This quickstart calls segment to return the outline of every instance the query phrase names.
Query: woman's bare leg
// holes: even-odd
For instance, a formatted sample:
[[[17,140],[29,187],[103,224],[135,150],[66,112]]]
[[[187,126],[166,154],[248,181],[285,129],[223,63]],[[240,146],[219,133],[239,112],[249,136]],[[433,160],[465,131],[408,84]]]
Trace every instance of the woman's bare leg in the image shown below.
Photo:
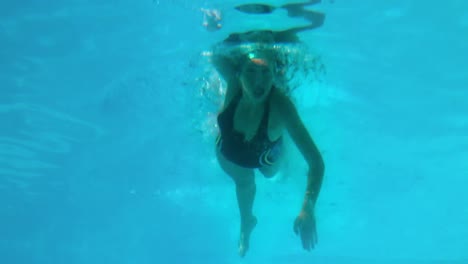
[[[249,243],[250,235],[257,222],[256,217],[252,214],[252,209],[256,191],[254,172],[252,169],[247,169],[239,166],[225,159],[223,155],[217,149],[216,151],[217,157],[221,167],[234,181],[236,186],[236,193],[238,205],[240,213],[241,227],[239,242],[239,254],[243,257],[246,253],[249,247]]]
[[[270,178],[274,177],[283,166],[285,158],[285,146],[281,145],[275,147],[279,149],[274,150],[280,152],[277,154],[278,156],[273,164],[269,166],[264,166],[258,169],[266,178]]]

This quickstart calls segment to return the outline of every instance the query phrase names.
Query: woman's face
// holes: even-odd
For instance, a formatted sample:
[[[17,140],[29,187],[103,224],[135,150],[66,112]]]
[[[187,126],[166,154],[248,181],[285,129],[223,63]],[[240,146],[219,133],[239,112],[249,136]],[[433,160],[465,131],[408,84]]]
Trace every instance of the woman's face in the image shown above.
[[[257,61],[249,61],[243,68],[241,72],[240,79],[242,86],[243,91],[252,101],[257,102],[261,102],[266,99],[271,90],[273,83],[273,68],[266,63],[260,63]]]

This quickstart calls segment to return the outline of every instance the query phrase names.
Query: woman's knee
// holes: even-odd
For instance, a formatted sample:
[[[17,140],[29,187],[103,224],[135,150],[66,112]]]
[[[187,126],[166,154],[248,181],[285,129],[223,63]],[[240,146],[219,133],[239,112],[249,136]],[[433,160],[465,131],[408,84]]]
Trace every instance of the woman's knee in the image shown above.
[[[259,169],[262,174],[263,174],[265,178],[271,178],[275,176],[278,171],[278,168],[268,167],[264,167]]]
[[[275,176],[277,174],[281,167],[283,162],[283,158],[281,156],[281,158],[276,161],[276,162],[269,166],[265,166],[260,168],[259,171],[267,178],[271,178]]]

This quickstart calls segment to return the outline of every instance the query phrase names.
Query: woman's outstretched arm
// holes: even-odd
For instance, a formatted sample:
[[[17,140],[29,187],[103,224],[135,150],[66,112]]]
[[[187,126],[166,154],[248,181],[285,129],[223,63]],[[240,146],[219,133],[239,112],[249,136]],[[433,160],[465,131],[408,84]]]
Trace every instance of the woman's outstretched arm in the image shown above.
[[[292,139],[304,157],[309,167],[307,182],[302,209],[294,224],[294,230],[301,238],[304,249],[309,250],[314,247],[317,241],[317,236],[315,222],[315,216],[314,211],[316,202],[320,191],[324,173],[324,163],[321,155],[312,138],[300,118],[295,106],[288,97],[283,95],[281,101],[280,107],[285,126]]]

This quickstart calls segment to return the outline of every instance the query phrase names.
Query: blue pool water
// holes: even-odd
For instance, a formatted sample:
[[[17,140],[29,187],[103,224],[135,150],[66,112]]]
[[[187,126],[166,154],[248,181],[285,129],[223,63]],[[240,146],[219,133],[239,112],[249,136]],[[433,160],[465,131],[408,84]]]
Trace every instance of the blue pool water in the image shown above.
[[[257,175],[257,196],[254,207],[259,222],[251,238],[251,247],[245,259],[237,257],[238,214],[233,183],[218,166],[213,149],[213,121],[217,104],[200,95],[201,86],[218,87],[217,79],[204,83],[213,71],[203,54],[230,33],[261,27],[281,28],[291,23],[303,23],[288,18],[282,9],[275,10],[272,18],[242,15],[233,9],[235,5],[249,1],[147,0],[136,1],[112,0],[25,1],[0,2],[0,263],[124,263],[344,263],[468,263],[468,51],[468,2],[460,0],[442,2],[417,0],[373,1],[325,0],[311,8],[326,13],[326,20],[322,28],[299,34],[312,53],[319,55],[326,68],[319,81],[309,83],[308,79],[295,91],[294,99],[303,120],[324,156],[326,172],[316,211],[319,243],[313,251],[305,252],[292,230],[293,221],[300,209],[307,169],[298,152],[292,147],[290,165],[282,174],[284,180],[272,181]],[[202,8],[220,8],[224,14],[223,29],[210,33],[202,27]],[[264,1],[277,7],[288,1]]]

